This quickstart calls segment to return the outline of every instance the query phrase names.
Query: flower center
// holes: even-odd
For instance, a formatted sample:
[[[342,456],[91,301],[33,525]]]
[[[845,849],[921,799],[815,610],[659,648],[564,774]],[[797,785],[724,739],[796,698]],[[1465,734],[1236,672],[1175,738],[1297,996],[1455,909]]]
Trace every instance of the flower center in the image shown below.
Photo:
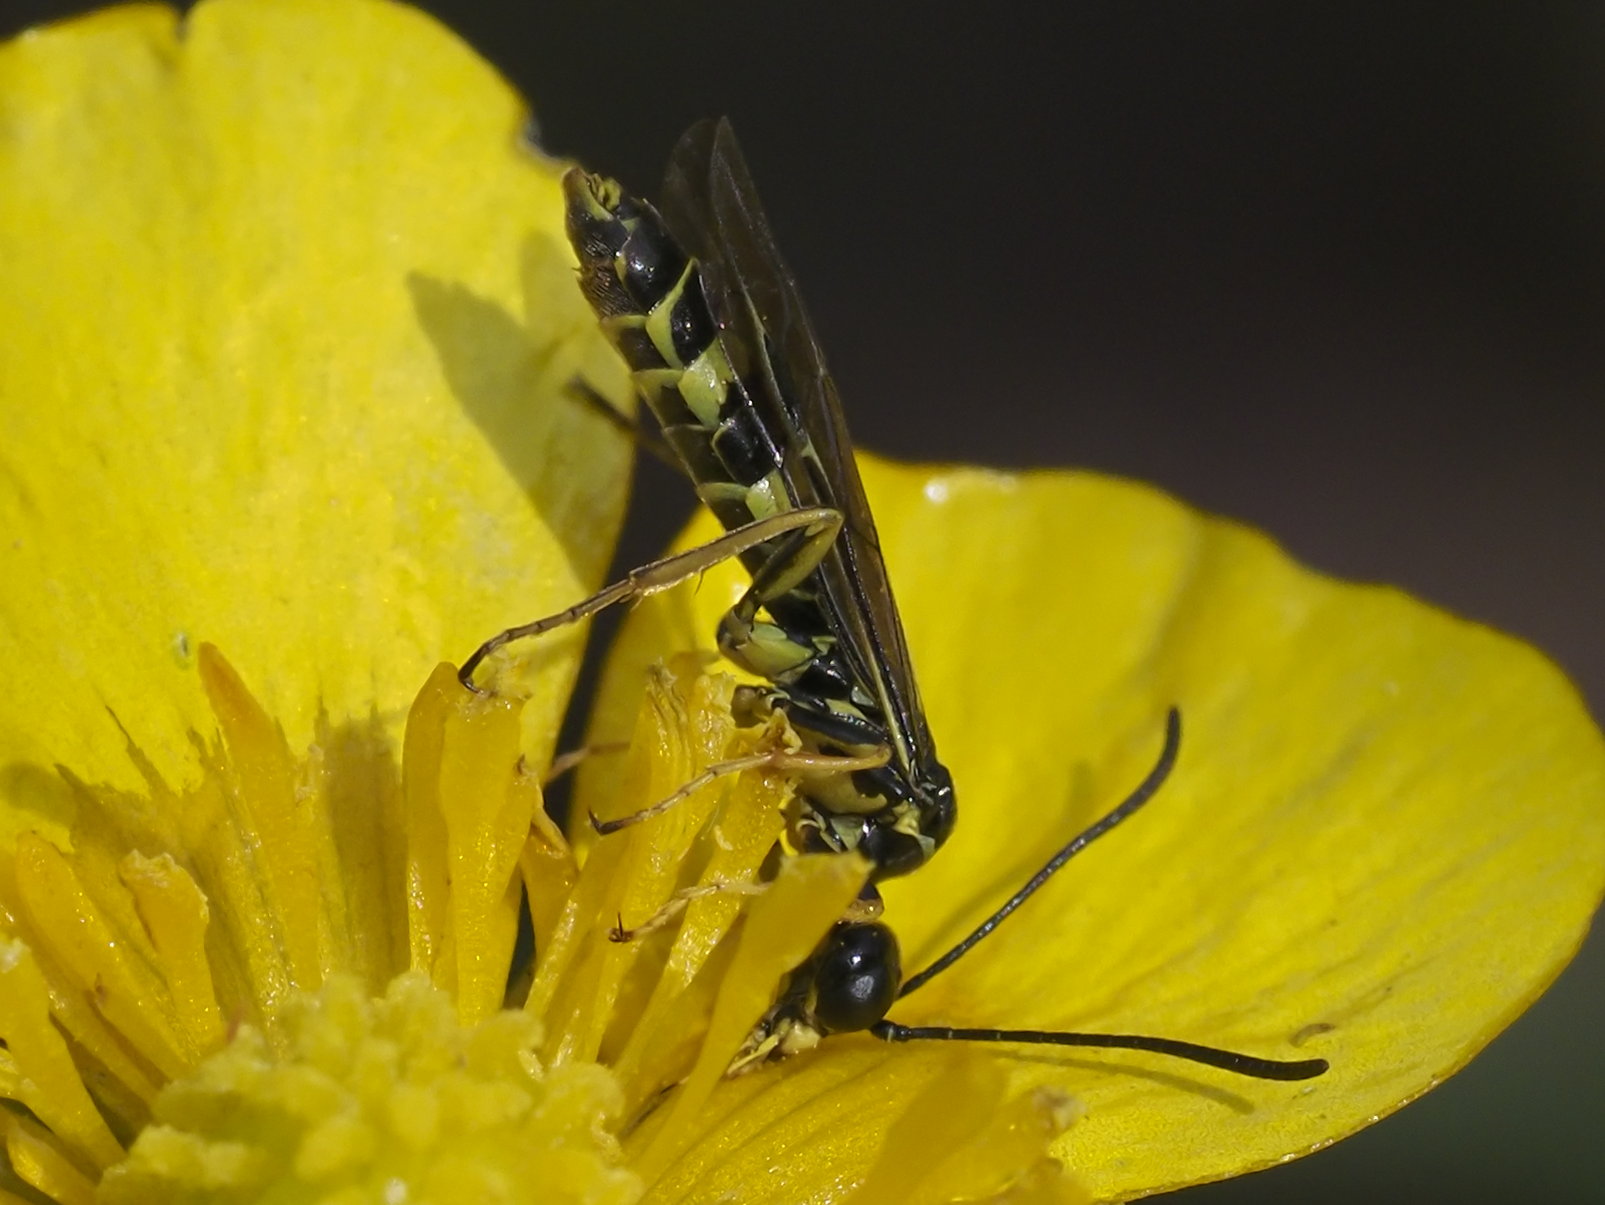
[[[152,779],[148,799],[122,796],[67,777],[81,806],[69,840],[26,832],[0,860],[0,1093],[28,1111],[0,1110],[0,1192],[18,1182],[63,1205],[115,1203],[635,1201],[647,1189],[666,1200],[695,1199],[706,1176],[780,1158],[795,1183],[862,1181],[866,1203],[928,1181],[927,1199],[1059,1175],[1041,1152],[1072,1115],[1061,1098],[1013,1095],[1002,1072],[975,1051],[896,1052],[863,1040],[830,1059],[797,1060],[736,1084],[725,1075],[786,973],[802,963],[859,892],[868,868],[854,857],[770,857],[784,826],[786,775],[753,767],[753,751],[790,738],[784,728],[736,729],[730,715],[731,681],[684,657],[651,674],[629,753],[592,768],[611,781],[588,794],[612,817],[649,814],[575,853],[543,811],[542,784],[523,764],[518,700],[469,694],[442,665],[411,708],[400,765],[381,766],[384,741],[329,738],[300,756],[214,648],[199,659],[221,739],[201,741],[202,779],[182,793]],[[867,1116],[831,1083],[884,1067],[898,1089]],[[823,1143],[799,1118],[817,1113],[853,1136],[845,1151]],[[928,1135],[938,1119],[952,1133],[933,1165]],[[521,923],[534,941],[527,957],[517,947]]]
[[[141,1132],[124,1161],[105,1172],[98,1199],[117,1205],[161,1205],[189,1201],[324,1201],[345,1192],[353,1200],[392,1203],[463,1200],[515,1203],[558,1200],[601,1204],[636,1200],[642,1184],[625,1165],[613,1133],[623,1098],[613,1074],[593,1062],[547,1066],[537,1054],[543,1030],[538,1020],[518,1010],[500,1011],[474,1025],[460,1024],[454,1000],[415,972],[394,979],[382,998],[373,999],[349,976],[332,977],[318,992],[293,997],[283,1012],[284,1049],[274,1052],[258,1029],[242,1027],[228,1044],[160,1092],[151,1123]]]

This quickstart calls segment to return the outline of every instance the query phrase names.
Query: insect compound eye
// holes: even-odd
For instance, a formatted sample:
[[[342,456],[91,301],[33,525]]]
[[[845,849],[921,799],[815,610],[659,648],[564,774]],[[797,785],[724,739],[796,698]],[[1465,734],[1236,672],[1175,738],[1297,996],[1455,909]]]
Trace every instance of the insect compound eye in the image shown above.
[[[897,941],[890,929],[879,923],[837,923],[814,958],[814,1020],[822,1034],[865,1030],[881,1020],[896,998],[901,981],[900,955]]]

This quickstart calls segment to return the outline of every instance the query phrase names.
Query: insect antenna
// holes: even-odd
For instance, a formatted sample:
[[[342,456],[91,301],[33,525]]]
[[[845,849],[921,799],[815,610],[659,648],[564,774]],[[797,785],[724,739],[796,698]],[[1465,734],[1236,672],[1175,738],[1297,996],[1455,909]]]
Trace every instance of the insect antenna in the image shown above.
[[[892,1042],[923,1040],[978,1041],[1081,1047],[1128,1049],[1156,1053],[1210,1066],[1253,1078],[1282,1081],[1295,1081],[1317,1077],[1329,1069],[1329,1061],[1319,1058],[1300,1060],[1274,1060],[1184,1041],[1147,1035],[1109,1034],[1024,1030],[942,1027],[911,1027],[884,1020],[871,1029],[873,1036]]]
[[[906,980],[897,995],[901,1000],[950,967],[989,934],[1039,889],[1074,856],[1129,817],[1153,797],[1169,776],[1176,762],[1181,736],[1180,710],[1173,706],[1167,712],[1164,743],[1158,759],[1144,780],[1117,806],[1076,836],[1063,847],[1011,897],[973,931],[922,971]]]
[[[1314,1078],[1330,1067],[1326,1059],[1274,1060],[1184,1041],[1148,1035],[1116,1034],[937,1026],[913,1027],[882,1019],[869,1030],[881,1040],[895,1042],[922,1040],[994,1042],[1135,1050],[1161,1054],[1214,1067],[1253,1078],[1286,1081]],[[1175,706],[1168,709],[1163,747],[1151,771],[1122,802],[1063,846],[1037,873],[978,927],[920,972],[905,981],[897,996],[901,1000],[947,969],[995,929],[1073,857],[1136,812],[1155,795],[1175,767],[1181,738],[1181,714]]]

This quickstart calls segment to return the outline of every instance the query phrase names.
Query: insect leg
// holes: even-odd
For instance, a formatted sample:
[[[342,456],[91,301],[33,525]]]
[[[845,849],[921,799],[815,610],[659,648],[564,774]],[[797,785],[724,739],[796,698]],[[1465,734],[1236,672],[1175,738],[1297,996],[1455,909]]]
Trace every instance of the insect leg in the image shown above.
[[[626,943],[656,932],[671,923],[695,900],[723,892],[741,895],[758,895],[767,890],[770,885],[766,883],[716,881],[677,890],[650,918],[638,925],[626,929],[621,920],[608,934],[609,940],[616,943]]]
[[[556,614],[504,630],[481,644],[460,668],[458,678],[465,688],[480,694],[490,693],[473,684],[474,673],[487,657],[509,643],[568,626],[621,602],[632,602],[673,587],[700,574],[727,559],[788,534],[824,530],[834,534],[841,526],[841,514],[832,508],[800,508],[763,518],[733,529],[703,545],[632,570],[623,580],[610,584],[588,598]]]
[[[736,758],[710,765],[661,801],[627,815],[604,821],[591,814],[590,819],[593,829],[600,835],[607,835],[663,813],[690,796],[720,778],[756,769],[805,774],[810,772],[843,773],[880,768],[889,762],[890,749],[883,747],[864,755],[847,756],[778,750]]]
[[[643,425],[638,418],[631,418],[621,413],[608,398],[582,377],[576,376],[567,383],[566,390],[571,396],[607,422],[654,458],[682,476],[688,474],[685,465],[657,430]]]
[[[618,754],[629,750],[629,741],[609,741],[585,745],[558,755],[550,764],[542,781],[543,787],[549,785],[593,756]]]
[[[801,644],[777,624],[757,622],[758,609],[798,588],[815,572],[839,535],[842,521],[839,511],[834,525],[801,528],[790,533],[752,574],[750,587],[720,621],[716,639],[721,652],[737,664],[773,682],[809,663],[820,653],[818,646]]]

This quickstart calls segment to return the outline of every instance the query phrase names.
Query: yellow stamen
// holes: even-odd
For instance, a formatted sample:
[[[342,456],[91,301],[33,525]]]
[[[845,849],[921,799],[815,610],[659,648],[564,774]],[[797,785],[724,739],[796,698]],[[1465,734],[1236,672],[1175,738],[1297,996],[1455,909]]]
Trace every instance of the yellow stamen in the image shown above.
[[[161,1094],[153,1124],[143,1131],[125,1162],[107,1171],[98,1200],[111,1205],[171,1205],[186,1201],[485,1200],[512,1203],[556,1200],[611,1205],[636,1200],[642,1187],[609,1134],[622,1100],[616,1082],[604,1068],[588,1064],[546,1067],[533,1055],[540,1042],[539,1021],[519,1012],[499,1012],[473,1025],[459,1024],[454,1000],[417,973],[395,979],[382,999],[372,1000],[355,980],[337,976],[316,995],[299,997],[286,1012],[287,1050],[276,1053],[255,1029],[243,1029],[229,1045]]]
[[[632,812],[722,760],[751,758],[751,772],[709,780],[671,809],[594,844],[582,867],[544,812],[539,778],[523,766],[519,703],[464,691],[450,665],[437,668],[410,710],[400,769],[371,774],[368,793],[335,782],[326,748],[294,756],[278,728],[216,649],[203,646],[198,663],[220,732],[201,746],[206,779],[179,795],[155,779],[145,800],[73,783],[84,804],[69,849],[25,832],[0,867],[9,934],[0,947],[0,1088],[37,1117],[0,1116],[15,1180],[61,1203],[432,1200],[632,1202],[657,1181],[672,1201],[681,1178],[722,1157],[709,1122],[746,1091],[724,1075],[787,971],[801,962],[861,889],[867,868],[855,858],[790,858],[769,885],[759,872],[781,832],[789,782],[759,755],[794,739],[781,722],[743,731],[730,721],[731,682],[686,657],[652,674],[612,811]],[[935,1079],[921,1073],[888,1145],[860,1144],[867,1203],[905,1182],[937,1202],[957,1183],[970,1195],[1067,1183],[1037,1166],[1070,1112],[1041,1093],[1007,1102],[1006,1079],[975,1055],[947,1051]],[[972,1138],[952,1141],[941,1172],[923,1165],[919,1132],[961,1082],[977,1104],[946,1116]],[[528,973],[512,967],[521,906],[526,897],[536,948]],[[667,918],[628,942],[609,939],[621,919]]]

